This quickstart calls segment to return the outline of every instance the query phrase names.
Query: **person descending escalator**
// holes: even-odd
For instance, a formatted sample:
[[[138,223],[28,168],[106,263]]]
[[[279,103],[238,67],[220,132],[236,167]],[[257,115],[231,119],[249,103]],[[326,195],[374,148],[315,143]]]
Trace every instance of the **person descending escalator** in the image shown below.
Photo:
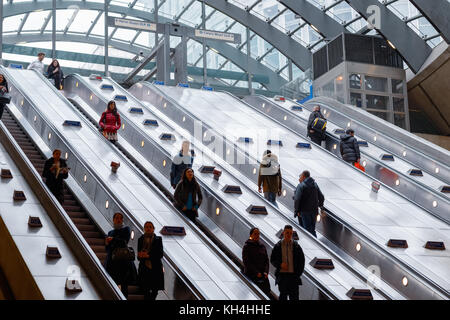
[[[191,220],[195,223],[195,218],[198,217],[198,210],[202,202],[202,194],[200,186],[196,180],[194,176],[194,172],[192,168],[188,168],[184,171],[181,179],[176,187],[174,194],[175,202],[176,207]]]
[[[138,280],[139,286],[144,295],[144,300],[155,300],[158,294],[158,290],[164,290],[164,273],[161,259],[163,258],[163,247],[162,238],[154,234],[154,226],[152,222],[148,221],[144,224],[144,233],[138,240],[138,258],[139,262],[138,275]]]
[[[276,195],[281,196],[282,183],[282,179],[281,174],[280,165],[278,161],[278,157],[269,150],[266,150],[263,154],[263,158],[260,164],[259,172],[258,177],[258,192],[264,192],[264,196],[268,201],[277,206],[276,199]]]
[[[270,283],[268,279],[269,267],[269,260],[266,248],[259,240],[260,238],[260,232],[258,228],[254,227],[250,231],[250,238],[246,241],[242,251],[242,257],[244,268],[243,273],[251,279],[266,295],[270,297]]]
[[[105,242],[107,257],[105,266],[106,270],[120,288],[123,294],[127,299],[128,295],[128,285],[134,283],[137,278],[137,271],[134,262],[134,251],[132,251],[127,246],[131,236],[131,232],[129,227],[123,225],[123,215],[117,211],[113,216],[114,229],[108,232]]]
[[[340,136],[340,152],[343,159],[345,161],[353,165],[360,162],[360,152],[359,145],[357,140],[354,136],[354,130],[350,128],[348,129],[347,129],[345,134]]]
[[[115,143],[118,139],[117,131],[121,128],[121,121],[120,116],[117,110],[115,101],[112,100],[108,102],[106,111],[103,112],[100,119],[99,123],[103,136],[113,143]]]
[[[43,171],[43,178],[45,178],[45,183],[50,190],[60,203],[62,204],[64,200],[64,189],[63,180],[68,178],[69,167],[67,167],[66,160],[60,158],[61,156],[61,152],[58,148],[53,151],[53,157],[49,158],[45,163]]]
[[[5,105],[10,102],[10,98],[8,94],[9,93],[8,84],[3,74],[0,74],[0,119],[1,119],[4,111]]]
[[[320,106],[315,106],[312,113],[311,113],[308,121],[307,130],[307,137],[308,135],[315,144],[321,145],[322,141],[326,139],[326,126],[327,122],[320,110]]]
[[[52,81],[54,86],[59,90],[62,90],[63,73],[59,63],[58,60],[54,59],[50,65],[48,66],[47,73],[47,78]]]
[[[181,151],[173,158],[172,162],[170,174],[170,180],[171,186],[175,189],[182,176],[183,172],[188,168],[192,168],[193,163],[195,155],[194,150],[189,150],[190,145],[190,141],[183,141]]]

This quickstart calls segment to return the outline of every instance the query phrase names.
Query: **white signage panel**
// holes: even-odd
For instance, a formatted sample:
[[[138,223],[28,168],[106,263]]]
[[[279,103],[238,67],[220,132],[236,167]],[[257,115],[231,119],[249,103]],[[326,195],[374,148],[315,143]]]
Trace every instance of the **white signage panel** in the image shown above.
[[[207,30],[202,30],[196,29],[195,31],[195,35],[196,37],[212,39],[226,41],[230,42],[234,42],[235,38],[234,34],[228,33],[219,32]]]
[[[156,31],[156,25],[157,24],[148,22],[142,21],[133,20],[118,18],[114,18],[114,25],[117,27],[129,28],[142,30],[149,31]]]

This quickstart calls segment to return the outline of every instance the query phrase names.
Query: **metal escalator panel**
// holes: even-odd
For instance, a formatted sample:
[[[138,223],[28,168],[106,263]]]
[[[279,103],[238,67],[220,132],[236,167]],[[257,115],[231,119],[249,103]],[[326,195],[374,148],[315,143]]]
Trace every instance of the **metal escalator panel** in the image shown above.
[[[361,163],[365,168],[366,173],[390,187],[395,191],[427,210],[431,214],[449,224],[450,222],[450,199],[448,194],[441,192],[441,189],[445,182],[425,172],[419,174],[412,174],[411,171],[413,165],[402,158],[394,156],[394,161],[384,161],[379,157],[384,154],[389,154],[389,151],[381,148],[369,141],[364,140],[356,131],[355,137],[360,143],[360,151],[362,156]],[[311,113],[307,108],[303,107],[300,111],[293,107],[300,106],[296,102],[286,99],[286,102],[281,102],[261,96],[248,96],[243,99],[256,110],[289,129],[302,138],[306,138],[307,126],[307,122]],[[325,142],[325,148],[339,158],[341,158],[340,151],[340,135],[344,132],[347,127],[342,128],[336,125],[331,121],[327,121],[327,139]],[[323,112],[327,117],[330,110],[323,108]],[[440,205],[434,206],[433,204],[435,200]],[[287,117],[286,121],[283,117]]]
[[[422,293],[429,298],[449,297],[449,286],[443,265],[449,265],[450,255],[428,251],[422,252],[425,238],[439,238],[443,241],[449,241],[448,225],[443,223],[386,188],[382,188],[377,194],[372,193],[371,188],[372,179],[354,170],[334,157],[314,147],[310,149],[301,149],[295,148],[300,139],[285,129],[229,95],[218,92],[203,92],[199,90],[157,86],[145,82],[141,99],[152,102],[158,109],[183,126],[183,122],[178,119],[184,116],[202,120],[203,131],[209,129],[211,133],[226,137],[236,145],[235,149],[244,150],[253,161],[260,159],[263,151],[267,149],[267,139],[283,140],[283,147],[271,149],[279,157],[287,197],[280,197],[279,201],[292,209],[292,195],[300,172],[305,169],[309,169],[327,198],[326,205],[345,228],[351,230],[348,234],[338,233],[333,236],[334,240],[350,254],[368,266],[373,264],[387,265],[385,274],[387,281],[407,296],[418,298]],[[415,243],[414,247],[401,252],[385,246],[389,239],[397,238],[408,239],[408,242]],[[265,139],[254,139],[256,143],[245,144],[237,142],[240,137],[255,137],[260,129],[267,131]],[[411,281],[406,288],[400,284],[404,272],[416,278],[417,290],[411,290]],[[359,241],[365,241],[364,246],[370,253],[355,250],[354,244]],[[249,175],[248,166],[241,166],[241,171]],[[186,125],[186,129],[193,132],[193,128]],[[386,264],[383,255],[388,257]],[[434,259],[442,261],[437,264]]]
[[[20,113],[35,126],[39,126],[44,143],[52,147],[56,146],[68,153],[69,161],[75,169],[72,174],[83,186],[83,176],[87,174],[89,181],[95,180],[101,182],[94,193],[87,193],[99,210],[108,220],[112,220],[112,214],[118,210],[126,213],[130,223],[134,223],[139,229],[143,229],[144,222],[149,220],[154,222],[156,231],[167,225],[182,226],[186,229],[187,236],[182,237],[164,236],[165,254],[190,282],[201,296],[207,299],[232,299],[253,300],[259,298],[258,293],[248,286],[218,251],[204,239],[195,227],[185,221],[160,192],[146,183],[133,166],[129,165],[126,159],[121,155],[78,113],[73,110],[73,106],[40,75],[32,71],[5,70],[8,80],[13,79],[13,100],[17,101],[24,97],[24,101]],[[111,174],[110,163],[114,160],[121,162],[120,169],[116,175]],[[83,126],[76,128],[63,126],[64,120],[79,121]]]
[[[214,163],[215,168],[222,171],[222,175],[218,182],[213,179],[207,174],[197,174],[197,179],[207,194],[204,201],[208,206],[215,207],[215,203],[208,203],[216,201],[219,210],[206,212],[218,226],[212,226],[213,230],[222,229],[232,237],[240,247],[237,253],[239,255],[251,225],[257,225],[263,233],[263,242],[268,248],[268,252],[278,240],[276,233],[287,223],[292,223],[292,219],[280,218],[276,209],[264,203],[259,196],[255,197],[253,190],[249,189],[240,175],[238,179],[228,172],[229,168],[224,167],[224,163],[217,158],[210,158],[205,151],[205,147],[194,142],[193,149],[200,159],[194,161],[194,169],[199,172],[202,165],[206,163]],[[106,84],[114,86],[114,92],[103,92],[97,89],[96,83],[80,76],[69,76],[66,80],[66,95],[80,106],[84,112],[98,118],[109,99],[116,94],[128,95],[128,103],[117,105],[125,128],[120,131],[120,136],[132,142],[129,137],[147,136],[152,138],[157,145],[150,145],[146,142],[144,148],[163,149],[160,153],[167,155],[174,154],[179,151],[179,144],[184,139],[190,140],[192,136],[169,119],[149,105],[142,104],[110,79],[103,79]],[[298,232],[302,234],[301,242],[308,260],[312,260],[314,255],[331,256],[335,259],[336,269],[329,275],[335,279],[335,285],[330,286],[330,281],[326,281],[307,264],[307,273],[313,277],[318,277],[315,281],[321,282],[334,296],[340,299],[345,298],[345,288],[348,282],[342,279],[350,279],[361,286],[366,286],[356,276],[351,274],[338,258],[319,244],[314,243],[314,239],[299,229]],[[266,221],[246,213],[249,206],[259,203],[267,208],[270,218]],[[243,194],[238,198],[233,195],[226,195],[222,190],[226,184],[240,186]],[[165,132],[170,132],[179,143],[158,142],[160,135]],[[143,122],[146,118],[156,119],[159,124],[157,128],[147,128]],[[143,110],[143,114],[137,115],[127,112],[133,107],[138,107]],[[102,99],[101,107],[98,103],[91,103],[90,95]],[[139,147],[134,152],[147,152]],[[286,209],[285,216],[291,216],[290,212]],[[157,158],[161,161],[161,157],[154,154],[153,159]],[[226,201],[227,205],[220,205]],[[170,162],[165,165],[170,167]],[[162,166],[157,169],[163,170]]]

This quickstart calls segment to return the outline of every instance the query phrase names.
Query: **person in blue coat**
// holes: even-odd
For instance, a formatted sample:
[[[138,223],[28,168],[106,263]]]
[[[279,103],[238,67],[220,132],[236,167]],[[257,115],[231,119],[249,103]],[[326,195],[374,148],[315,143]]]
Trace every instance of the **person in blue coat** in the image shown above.
[[[183,141],[181,151],[173,158],[172,162],[170,174],[170,178],[171,186],[175,189],[179,182],[185,170],[192,167],[195,155],[194,150],[189,150],[190,145],[190,141]]]
[[[141,290],[144,294],[144,300],[155,300],[159,290],[164,290],[164,274],[162,262],[163,254],[163,248],[162,237],[154,235],[154,226],[152,222],[148,221],[144,224],[144,233],[138,240],[138,258],[139,262],[138,275],[138,282]]]
[[[113,217],[114,229],[108,232],[108,234],[105,240],[107,256],[106,263],[106,270],[120,288],[125,297],[128,297],[128,285],[132,283],[136,280],[137,274],[136,268],[133,261],[123,260],[113,260],[113,253],[116,248],[123,248],[127,246],[131,236],[131,232],[129,227],[123,225],[123,215],[120,213],[115,213]]]

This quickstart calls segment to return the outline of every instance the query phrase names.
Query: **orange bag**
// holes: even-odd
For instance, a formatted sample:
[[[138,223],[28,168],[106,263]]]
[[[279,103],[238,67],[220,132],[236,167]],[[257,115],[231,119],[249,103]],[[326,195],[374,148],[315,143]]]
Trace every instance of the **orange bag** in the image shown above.
[[[365,172],[365,170],[364,166],[363,166],[358,162],[354,162],[354,166],[364,172]]]

